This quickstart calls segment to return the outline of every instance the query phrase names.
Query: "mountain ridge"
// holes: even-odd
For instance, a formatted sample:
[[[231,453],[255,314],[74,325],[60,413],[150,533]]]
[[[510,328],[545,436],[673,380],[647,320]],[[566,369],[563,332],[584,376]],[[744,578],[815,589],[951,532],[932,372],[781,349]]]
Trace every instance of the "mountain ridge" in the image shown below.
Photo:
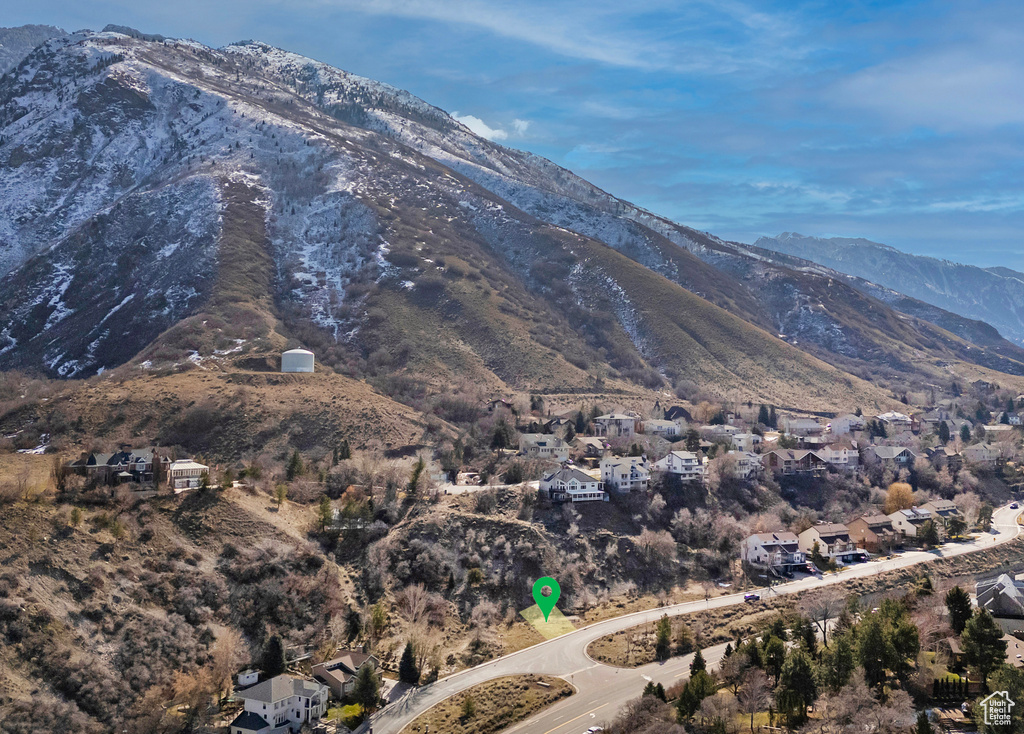
[[[989,323],[1017,344],[1024,344],[1024,278],[1007,268],[983,268],[931,257],[909,254],[892,247],[862,238],[818,238],[788,232],[775,237],[763,237],[754,242],[755,246],[800,257],[864,279],[959,315]]]

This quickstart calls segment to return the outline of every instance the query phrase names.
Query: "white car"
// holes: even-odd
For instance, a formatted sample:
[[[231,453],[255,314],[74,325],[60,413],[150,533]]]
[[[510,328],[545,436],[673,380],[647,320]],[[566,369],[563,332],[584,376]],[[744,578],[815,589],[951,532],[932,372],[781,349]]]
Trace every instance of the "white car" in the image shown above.
[[[604,731],[603,727],[599,726],[594,726],[586,730],[585,734],[596,734]]]

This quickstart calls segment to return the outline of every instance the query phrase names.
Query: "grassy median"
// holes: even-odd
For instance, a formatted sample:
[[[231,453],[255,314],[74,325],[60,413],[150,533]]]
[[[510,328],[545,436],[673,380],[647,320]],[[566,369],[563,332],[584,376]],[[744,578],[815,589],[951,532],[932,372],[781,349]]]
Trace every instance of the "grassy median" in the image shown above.
[[[499,678],[479,684],[446,699],[422,714],[404,728],[402,734],[424,733],[428,731],[432,734],[495,734],[535,714],[559,700],[572,695],[574,689],[565,681],[554,676],[521,675]]]

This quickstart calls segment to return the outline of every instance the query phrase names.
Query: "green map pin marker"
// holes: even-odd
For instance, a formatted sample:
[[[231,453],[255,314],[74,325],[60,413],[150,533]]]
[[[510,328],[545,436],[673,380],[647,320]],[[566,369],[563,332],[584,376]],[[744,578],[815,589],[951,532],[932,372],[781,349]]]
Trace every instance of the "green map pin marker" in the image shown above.
[[[532,594],[536,603],[543,613],[545,622],[547,622],[551,611],[554,609],[560,596],[560,588],[558,583],[553,577],[541,577],[535,583],[532,590]],[[545,586],[550,587],[551,591],[551,596],[544,596],[542,591]]]

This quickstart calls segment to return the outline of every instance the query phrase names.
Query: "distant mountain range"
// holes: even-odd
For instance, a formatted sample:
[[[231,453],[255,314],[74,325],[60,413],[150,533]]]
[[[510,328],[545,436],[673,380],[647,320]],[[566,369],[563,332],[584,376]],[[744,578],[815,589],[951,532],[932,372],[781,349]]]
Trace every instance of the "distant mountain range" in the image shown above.
[[[793,256],[726,241],[658,216],[614,197],[548,160],[481,139],[443,111],[400,90],[258,42],[241,42],[218,49],[112,26],[102,33],[52,34],[0,80],[0,368],[38,370],[55,377],[81,377],[126,364],[148,371],[263,358],[291,342],[313,347],[322,363],[407,402],[465,381],[496,390],[584,391],[605,383],[657,388],[684,382],[723,395],[816,408],[883,405],[900,383],[945,382],[958,362],[1024,375],[1024,352],[987,326]]]
[[[795,233],[784,233],[776,237],[763,237],[757,240],[756,246],[796,256],[869,281],[962,316],[986,322],[997,328],[1001,334],[1019,344],[1024,344],[1024,274],[1004,267],[981,268],[902,252],[889,246],[858,238],[822,238],[805,236]]]
[[[48,39],[68,35],[62,30],[53,26],[37,25],[28,25],[20,27],[0,28],[0,75],[5,73],[16,65],[35,48]]]

